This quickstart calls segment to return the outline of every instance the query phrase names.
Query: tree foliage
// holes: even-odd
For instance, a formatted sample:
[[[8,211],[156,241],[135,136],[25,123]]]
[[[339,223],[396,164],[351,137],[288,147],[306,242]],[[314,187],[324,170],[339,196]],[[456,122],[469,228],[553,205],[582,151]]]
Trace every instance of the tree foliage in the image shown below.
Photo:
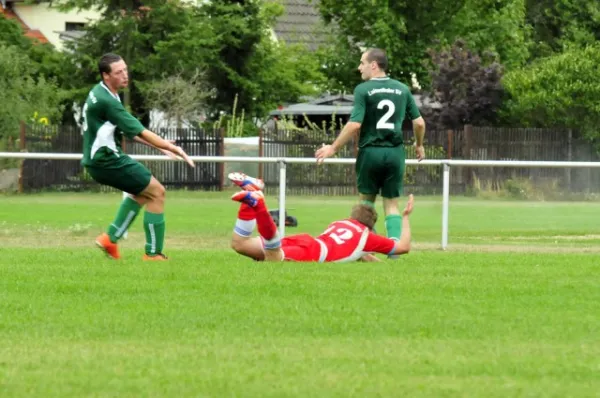
[[[600,138],[600,131],[598,127],[600,123],[600,80],[598,76],[598,66],[600,62],[600,45],[589,46],[582,50],[574,49],[563,53],[539,60],[524,68],[508,73],[504,80],[504,85],[510,97],[505,104],[503,114],[510,123],[521,126],[542,127],[560,127],[571,128],[582,131],[590,138]]]
[[[526,22],[526,0],[466,0],[463,6],[457,13],[451,24],[448,25],[443,38],[443,44],[450,43],[459,38],[468,43],[470,49],[480,54],[491,51],[497,54],[501,63],[507,68],[518,67],[524,64],[530,58],[530,27]]]
[[[31,63],[33,76],[43,76],[46,78],[55,78],[60,86],[63,82],[62,77],[68,76],[68,73],[63,73],[66,57],[61,53],[55,50],[52,45],[45,43],[40,43],[25,36],[23,29],[15,20],[11,19],[5,18],[0,15],[0,43],[9,46],[13,46],[19,50],[22,54],[26,55]]]
[[[343,45],[335,52],[340,59],[344,59],[341,64],[351,66],[355,70],[358,64],[359,58],[346,61],[348,59],[346,53],[349,46],[353,49],[352,56],[356,54],[356,48],[379,47],[387,50],[390,61],[390,74],[400,80],[409,81],[411,73],[415,73],[421,79],[426,77],[427,72],[422,62],[426,57],[426,51],[435,38],[439,38],[451,23],[452,19],[461,8],[465,0],[449,2],[444,0],[432,0],[427,2],[376,0],[360,0],[349,2],[342,0],[320,0],[319,9],[326,23],[338,26],[340,36],[348,39],[349,45]],[[348,90],[352,89],[351,84],[345,84]],[[342,75],[349,75],[348,71]]]
[[[149,107],[163,112],[168,122],[175,121],[179,129],[183,126],[183,121],[197,121],[201,119],[201,112],[204,108],[208,98],[214,92],[208,86],[204,75],[201,71],[198,70],[189,78],[183,76],[183,73],[171,75],[165,75],[161,80],[155,81],[140,87]]]
[[[326,91],[339,93],[344,92],[352,92],[355,86],[361,82],[361,76],[357,69],[360,61],[361,51],[359,47],[353,44],[342,35],[331,35],[327,43],[319,48],[316,52],[324,77],[324,82],[323,87]]]
[[[484,124],[494,121],[496,111],[501,105],[503,97],[503,90],[501,82],[503,69],[492,53],[486,53],[484,57],[481,57],[469,49],[464,41],[458,39],[449,49],[441,50],[430,50],[431,61],[435,66],[431,73],[432,94],[431,99],[440,103],[441,107],[437,109],[432,109],[427,120],[438,126],[456,129],[466,124]]]
[[[192,79],[197,70],[203,70],[207,84],[214,95],[206,99],[203,111],[217,120],[221,111],[231,111],[234,98],[238,96],[238,106],[252,116],[262,116],[279,103],[295,100],[302,95],[314,92],[313,84],[320,81],[317,63],[304,48],[279,45],[271,42],[269,29],[281,9],[280,5],[254,0],[216,0],[195,5],[179,0],[164,1],[150,0],[142,2],[129,0],[63,0],[56,4],[64,8],[84,8],[92,6],[103,9],[102,18],[88,26],[84,37],[70,45],[73,63],[82,66],[76,83],[72,87],[76,97],[83,99],[90,86],[99,79],[96,63],[101,54],[114,51],[124,57],[130,69],[130,105],[135,114],[147,122],[151,106],[145,98],[143,88],[164,80],[165,76],[176,75],[184,79]]]
[[[527,12],[526,19],[532,30],[531,33],[533,41],[532,54],[534,58],[543,57],[558,53],[573,47],[584,47],[600,39],[600,3],[595,0],[527,0]]]
[[[18,136],[20,121],[30,121],[36,115],[43,117],[51,121],[60,115],[60,92],[55,81],[46,79],[43,75],[39,74],[39,66],[16,46],[10,46],[0,43],[0,93],[2,93],[2,103],[8,105],[0,107],[0,137]]]

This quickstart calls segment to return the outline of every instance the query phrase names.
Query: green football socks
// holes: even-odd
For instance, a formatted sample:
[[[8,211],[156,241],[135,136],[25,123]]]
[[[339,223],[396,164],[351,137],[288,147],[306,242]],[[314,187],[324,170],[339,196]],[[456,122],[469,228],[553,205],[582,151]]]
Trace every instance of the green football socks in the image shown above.
[[[402,217],[399,215],[387,215],[385,219],[385,224],[387,233],[387,237],[395,240],[399,240],[401,235],[402,223]]]
[[[367,200],[361,200],[360,203],[361,204],[369,206],[373,208],[375,207],[375,203],[371,201]]]
[[[141,206],[133,199],[127,196],[122,202],[114,222],[109,227],[107,232],[110,238],[111,242],[116,243],[124,234],[135,219],[141,208]]]
[[[152,256],[154,255],[161,254],[163,249],[165,232],[165,224],[164,213],[157,214],[146,211],[144,217],[144,226],[146,238],[145,253]]]

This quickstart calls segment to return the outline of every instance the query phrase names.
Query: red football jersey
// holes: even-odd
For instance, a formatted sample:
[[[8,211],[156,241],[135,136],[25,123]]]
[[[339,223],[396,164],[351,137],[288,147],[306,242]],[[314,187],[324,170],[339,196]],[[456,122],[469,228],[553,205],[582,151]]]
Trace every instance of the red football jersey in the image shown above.
[[[347,220],[337,221],[329,225],[329,228],[315,239],[321,242],[326,250],[325,261],[330,262],[346,262],[355,261],[361,258],[366,253],[373,253],[389,254],[393,251],[395,244],[394,240],[372,233],[367,227],[356,221],[348,218]]]

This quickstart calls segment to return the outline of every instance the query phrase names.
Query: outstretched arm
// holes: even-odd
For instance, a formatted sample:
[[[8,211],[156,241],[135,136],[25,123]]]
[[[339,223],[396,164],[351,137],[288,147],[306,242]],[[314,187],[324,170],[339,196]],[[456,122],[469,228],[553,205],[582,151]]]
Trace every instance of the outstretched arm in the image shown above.
[[[413,195],[410,195],[406,207],[403,211],[402,216],[402,232],[399,240],[393,240],[389,238],[375,234],[371,230],[363,251],[370,253],[378,253],[388,255],[397,255],[409,253],[411,246],[411,232],[409,218],[413,208],[413,204],[414,200]]]
[[[138,136],[152,146],[156,148],[169,151],[179,156],[185,160],[191,167],[194,167],[194,163],[183,150],[181,147],[173,145],[169,140],[165,140],[156,134],[146,129],[144,129]]]
[[[144,139],[138,136],[136,136],[132,139],[135,141],[158,150],[164,154],[172,159],[176,160],[180,159],[177,155],[170,151],[166,149],[160,148],[153,145]],[[174,141],[170,140],[166,140],[172,144],[174,144]]]
[[[409,217],[413,209],[414,202],[414,198],[412,194],[411,194],[408,201],[406,206],[402,213],[402,230],[400,239],[396,243],[394,247],[394,252],[391,254],[405,254],[409,253],[411,246],[411,231],[410,226]]]

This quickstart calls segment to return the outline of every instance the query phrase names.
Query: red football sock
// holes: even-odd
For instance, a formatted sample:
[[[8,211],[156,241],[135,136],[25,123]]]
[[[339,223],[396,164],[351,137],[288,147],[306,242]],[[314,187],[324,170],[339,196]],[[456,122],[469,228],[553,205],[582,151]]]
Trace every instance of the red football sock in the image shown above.
[[[266,241],[270,241],[277,237],[277,228],[263,201],[261,199],[254,208],[259,233]]]
[[[242,220],[246,220],[246,221],[255,219],[256,217],[254,209],[248,205],[244,203],[242,203],[238,212],[238,219]]]

